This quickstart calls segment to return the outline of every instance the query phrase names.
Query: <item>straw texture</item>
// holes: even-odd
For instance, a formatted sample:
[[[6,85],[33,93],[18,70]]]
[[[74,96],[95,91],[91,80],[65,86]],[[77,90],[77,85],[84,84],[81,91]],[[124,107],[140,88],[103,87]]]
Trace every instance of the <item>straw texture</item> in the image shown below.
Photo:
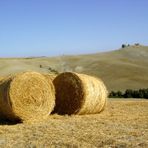
[[[64,114],[88,114],[97,113],[101,112],[104,108],[107,100],[107,94],[108,96],[107,90],[104,84],[100,79],[90,76],[83,74],[74,73],[70,72],[66,72],[59,75],[54,79],[54,83],[56,91],[56,105],[53,113]]]
[[[52,82],[46,79],[42,74],[35,72],[25,72],[15,75],[17,76],[13,76],[5,78],[4,80],[0,82],[0,117],[9,118],[7,119],[14,120],[18,120],[30,122],[31,121],[41,120],[45,118],[50,114],[54,107],[55,103],[55,93],[53,90],[53,86]]]

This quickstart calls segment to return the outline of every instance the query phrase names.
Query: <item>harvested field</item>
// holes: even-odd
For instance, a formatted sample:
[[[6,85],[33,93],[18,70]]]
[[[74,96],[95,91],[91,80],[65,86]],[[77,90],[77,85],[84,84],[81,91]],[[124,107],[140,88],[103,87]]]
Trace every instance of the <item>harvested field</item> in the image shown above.
[[[28,124],[6,125],[1,122],[0,131],[0,147],[61,147],[76,147],[74,148],[81,147],[87,148],[98,147],[107,147],[121,148],[132,147],[134,148],[141,147],[145,148],[148,147],[148,100],[122,99],[110,99],[107,107],[103,112],[99,114],[87,115],[81,115],[65,116],[55,115],[49,116],[49,118],[45,121],[34,124]]]

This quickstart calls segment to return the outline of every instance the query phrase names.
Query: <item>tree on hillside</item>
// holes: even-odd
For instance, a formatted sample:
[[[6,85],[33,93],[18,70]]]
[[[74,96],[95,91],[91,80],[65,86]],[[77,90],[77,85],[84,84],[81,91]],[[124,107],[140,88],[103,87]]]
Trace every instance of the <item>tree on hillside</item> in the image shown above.
[[[123,96],[121,91],[117,91],[117,94],[119,98],[122,98]]]
[[[122,44],[122,48],[125,48],[127,46],[124,44]]]
[[[132,98],[132,93],[134,92],[130,89],[127,89],[125,92],[124,97],[127,98]]]

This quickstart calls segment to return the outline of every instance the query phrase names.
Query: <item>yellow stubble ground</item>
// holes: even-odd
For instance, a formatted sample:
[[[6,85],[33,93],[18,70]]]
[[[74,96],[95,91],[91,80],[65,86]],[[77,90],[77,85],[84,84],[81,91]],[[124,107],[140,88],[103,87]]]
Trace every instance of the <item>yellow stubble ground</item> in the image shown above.
[[[105,148],[112,147],[118,148],[131,147],[148,147],[148,100],[134,99],[110,99],[106,108],[103,112],[99,114],[87,115],[75,115],[69,116],[51,115],[47,120],[39,122],[32,124],[21,124],[7,125],[7,123],[1,121],[0,130],[0,147],[61,147],[75,147],[73,148],[82,147],[88,148],[95,147],[107,147]]]

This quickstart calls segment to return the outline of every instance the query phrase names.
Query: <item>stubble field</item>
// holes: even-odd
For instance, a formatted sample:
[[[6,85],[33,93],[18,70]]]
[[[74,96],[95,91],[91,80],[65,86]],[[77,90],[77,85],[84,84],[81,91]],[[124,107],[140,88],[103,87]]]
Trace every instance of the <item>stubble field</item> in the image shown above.
[[[91,147],[112,147],[116,148],[133,147],[148,147],[148,100],[132,99],[125,100],[121,99],[110,99],[105,110],[101,113],[92,115],[77,115],[69,116],[51,115],[47,120],[36,123],[30,124],[20,124],[8,125],[1,121],[0,130],[0,147],[32,147],[30,148],[39,147],[75,147],[73,148],[82,147],[88,148]]]

